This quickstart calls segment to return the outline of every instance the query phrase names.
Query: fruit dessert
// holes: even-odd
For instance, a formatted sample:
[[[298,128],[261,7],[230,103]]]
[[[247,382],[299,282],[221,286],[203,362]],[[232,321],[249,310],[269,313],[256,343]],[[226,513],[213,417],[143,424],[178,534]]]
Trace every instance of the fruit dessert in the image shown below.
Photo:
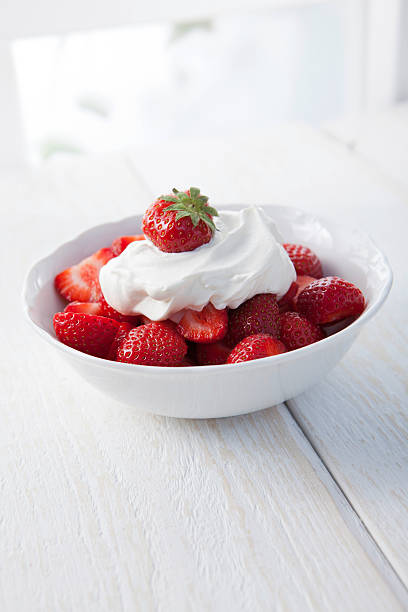
[[[253,206],[236,211],[216,211],[199,189],[192,187],[186,191],[173,190],[172,194],[159,197],[145,212],[142,225],[143,233],[117,237],[110,246],[102,245],[99,251],[58,274],[55,279],[55,288],[68,303],[63,311],[54,315],[53,323],[57,338],[66,345],[99,358],[131,364],[174,367],[232,364],[268,357],[299,349],[323,339],[354,321],[365,309],[365,300],[361,291],[351,283],[336,276],[324,277],[321,263],[317,255],[306,245],[284,243],[273,221],[262,208]]]

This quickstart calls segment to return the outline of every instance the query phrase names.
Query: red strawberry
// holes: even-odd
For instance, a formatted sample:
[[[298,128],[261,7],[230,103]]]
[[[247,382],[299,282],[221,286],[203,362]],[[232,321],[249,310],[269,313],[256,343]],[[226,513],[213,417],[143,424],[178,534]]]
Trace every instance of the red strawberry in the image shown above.
[[[293,310],[296,310],[296,306],[298,298],[300,294],[309,284],[313,282],[318,279],[313,277],[305,275],[299,275],[296,280],[297,286],[297,290],[295,295],[293,296],[291,301]]]
[[[256,295],[242,304],[237,308],[229,311],[229,326],[227,339],[227,343],[231,346],[235,346],[239,341],[248,336],[261,333],[277,337],[279,333],[279,308],[274,294],[266,293]]]
[[[99,302],[83,302],[75,301],[71,302],[65,307],[64,312],[81,313],[85,314],[89,314],[99,316],[103,316],[103,310]]]
[[[309,284],[317,279],[310,276],[302,275],[298,275],[296,281],[291,284],[287,293],[283,297],[278,300],[279,312],[282,313],[289,311],[296,310],[296,305],[297,299],[302,290]]]
[[[297,310],[308,318],[312,323],[323,324],[333,322],[351,316],[358,316],[363,312],[365,305],[364,297],[361,291],[353,284],[338,277],[331,276],[319,279],[313,282],[304,289],[299,296],[297,302]]]
[[[281,341],[266,334],[256,334],[245,338],[239,342],[235,348],[231,352],[227,360],[227,364],[236,363],[258,359],[279,354],[286,352],[286,347]]]
[[[146,316],[141,314],[142,315],[138,315],[138,318],[140,322],[140,324],[145,325],[150,323],[154,323],[155,321]],[[177,324],[173,321],[169,319],[164,320],[158,322],[169,326],[174,330],[177,330]]]
[[[141,314],[137,316],[142,324],[147,324],[149,323],[156,322],[145,315]],[[160,321],[160,323],[165,324],[163,323],[170,325],[173,329],[177,329],[177,324],[173,321],[169,319],[165,319],[167,320]]]
[[[120,324],[112,344],[107,358],[111,360],[116,360],[117,356],[117,352],[119,347],[122,343],[130,330],[133,328],[131,324],[126,322],[120,323]]]
[[[121,236],[115,239],[111,245],[111,249],[114,257],[120,255],[131,242],[143,240],[145,239],[144,233],[139,235]]]
[[[53,320],[54,328],[58,339],[65,344],[82,352],[99,357],[106,358],[109,352],[119,327],[119,323],[109,318],[82,313],[68,312],[56,313]]]
[[[100,302],[83,302],[75,301],[70,303],[65,307],[64,312],[79,312],[112,318],[120,322],[126,322],[131,323],[134,325],[138,324],[139,320],[139,316],[133,316],[123,315],[110,306],[102,296]]]
[[[169,325],[158,322],[153,322],[133,329],[128,333],[120,345],[117,351],[117,361],[135,364],[157,366],[176,366],[180,364],[185,356],[187,351],[187,346],[184,340],[177,331],[173,330]]]
[[[292,312],[286,312],[280,316],[280,337],[283,342],[289,351],[294,350],[321,340],[324,336],[320,328],[298,313]]]
[[[143,220],[143,232],[160,250],[167,252],[181,252],[190,251],[210,241],[216,228],[212,220],[212,216],[218,216],[218,212],[207,204],[208,200],[207,196],[200,195],[200,190],[191,186],[189,191],[183,192],[173,189],[174,195],[162,196],[146,210]]]
[[[78,264],[70,267],[58,274],[55,278],[55,287],[60,294],[69,301],[93,302],[98,301],[102,298],[102,293],[99,282],[99,272],[102,266],[106,264],[113,256],[112,252],[110,248],[102,248],[91,256],[83,260]]]
[[[209,344],[197,344],[196,349],[196,355],[197,361],[199,365],[217,365],[226,363],[228,357],[232,349],[221,341]]]
[[[297,293],[298,289],[298,285],[297,282],[293,282],[284,296],[281,297],[278,301],[279,312],[282,313],[287,311],[291,309],[292,305],[293,299]]]
[[[138,324],[140,319],[138,315],[124,315],[120,313],[107,303],[103,295],[99,302],[103,312],[103,316],[109,317],[116,320],[120,322],[126,322],[130,323],[134,326]]]
[[[227,309],[218,310],[210,303],[205,306],[201,312],[191,310],[187,310],[178,324],[177,329],[180,334],[187,340],[198,343],[211,343],[222,339],[226,334],[228,326],[228,320]]]
[[[320,261],[315,253],[309,248],[305,246],[294,244],[283,244],[283,246],[286,250],[293,264],[298,275],[309,275],[319,279],[322,275],[322,269]]]

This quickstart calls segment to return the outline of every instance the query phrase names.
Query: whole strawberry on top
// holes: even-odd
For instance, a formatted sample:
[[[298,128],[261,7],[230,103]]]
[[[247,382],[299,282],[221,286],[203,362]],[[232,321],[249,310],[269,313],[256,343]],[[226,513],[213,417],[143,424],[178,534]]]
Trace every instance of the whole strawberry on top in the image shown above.
[[[183,192],[173,189],[173,195],[162,196],[147,209],[143,218],[143,232],[161,251],[173,253],[191,251],[209,242],[216,228],[212,218],[219,215],[216,209],[208,205],[208,197],[200,194],[200,189],[191,186],[187,191]]]

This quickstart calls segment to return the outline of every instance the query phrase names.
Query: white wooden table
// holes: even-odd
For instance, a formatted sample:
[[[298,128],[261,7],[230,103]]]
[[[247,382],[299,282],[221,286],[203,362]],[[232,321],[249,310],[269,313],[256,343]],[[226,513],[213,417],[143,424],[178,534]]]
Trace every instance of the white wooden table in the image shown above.
[[[359,610],[382,611],[408,609],[408,523],[407,286],[408,169],[407,138],[392,150],[404,172],[389,172],[389,154],[364,155],[364,142],[350,146],[332,130],[329,134],[299,126],[277,128],[273,132],[229,142],[202,142],[193,147],[182,143],[115,156],[61,159],[28,174],[8,175],[0,179],[1,227],[1,402],[0,607],[1,611],[242,610]],[[85,227],[144,210],[153,196],[171,187],[197,185],[218,205],[229,202],[282,203],[353,222],[369,232],[388,254],[396,276],[393,291],[383,311],[368,325],[348,355],[326,380],[295,400],[249,416],[209,421],[190,421],[138,415],[136,411],[107,399],[66,368],[53,351],[36,337],[22,320],[20,294],[24,273],[34,260]]]

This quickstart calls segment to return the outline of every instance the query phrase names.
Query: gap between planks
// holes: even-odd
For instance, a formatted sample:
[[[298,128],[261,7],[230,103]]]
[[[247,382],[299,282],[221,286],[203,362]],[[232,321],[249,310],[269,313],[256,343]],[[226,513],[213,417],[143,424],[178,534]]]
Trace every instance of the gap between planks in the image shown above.
[[[299,432],[304,437],[304,451],[317,471],[321,481],[326,487],[347,526],[375,566],[380,574],[399,600],[404,609],[408,609],[408,589],[396,570],[375,539],[362,518],[358,513],[350,499],[319,452],[310,436],[291,410],[290,401],[283,403]]]

